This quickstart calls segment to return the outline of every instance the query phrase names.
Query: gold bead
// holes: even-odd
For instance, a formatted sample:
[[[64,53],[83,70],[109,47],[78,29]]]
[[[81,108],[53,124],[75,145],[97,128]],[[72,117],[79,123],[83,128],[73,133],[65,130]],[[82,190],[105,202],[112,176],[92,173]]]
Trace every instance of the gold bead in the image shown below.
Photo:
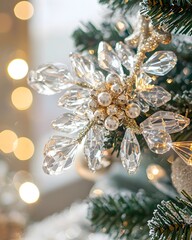
[[[127,116],[131,118],[136,118],[140,115],[140,111],[141,111],[139,106],[135,103],[131,103],[129,104],[128,104],[125,111]]]
[[[111,95],[107,92],[101,92],[98,96],[98,102],[101,106],[105,106],[105,107],[110,105],[112,101],[112,99]]]
[[[115,131],[119,126],[119,121],[117,117],[113,116],[108,116],[105,120],[105,126],[107,130],[111,131]]]

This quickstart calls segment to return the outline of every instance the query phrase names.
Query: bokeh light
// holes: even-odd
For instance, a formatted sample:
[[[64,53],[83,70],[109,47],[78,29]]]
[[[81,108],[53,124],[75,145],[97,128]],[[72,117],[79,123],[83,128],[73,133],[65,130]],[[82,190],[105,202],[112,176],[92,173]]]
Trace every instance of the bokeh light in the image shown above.
[[[40,196],[40,194],[39,190],[35,184],[31,182],[26,182],[22,184],[19,189],[19,193],[22,200],[27,203],[30,204],[37,202]]]
[[[0,149],[5,153],[9,153],[13,152],[16,148],[17,147],[16,143],[17,139],[17,136],[13,131],[9,130],[5,130],[0,133]]]
[[[166,176],[166,173],[164,169],[159,165],[155,164],[152,164],[148,166],[146,171],[148,179],[152,181],[156,181],[161,178]]]
[[[12,22],[13,23],[11,18],[8,14],[4,13],[1,12],[0,15],[0,23],[1,21],[0,28],[0,33],[6,33],[10,31],[12,26]]]
[[[31,105],[33,101],[33,96],[30,90],[31,89],[29,89],[25,87],[20,87],[18,88],[17,88],[12,92],[11,99],[14,106],[19,110],[24,110],[28,109]]]
[[[16,147],[14,151],[15,156],[20,160],[22,160],[22,161],[30,159],[33,156],[34,152],[34,146],[33,142],[29,139],[25,137],[21,137],[16,140]]]
[[[22,59],[15,59],[11,61],[8,66],[7,70],[9,75],[12,79],[17,80],[23,79],[27,75],[28,71],[28,65],[26,61]]]
[[[33,16],[34,12],[34,8],[32,4],[30,2],[26,1],[19,1],[21,2],[17,3],[14,9],[14,13],[17,18],[21,20],[27,20],[31,18]]]

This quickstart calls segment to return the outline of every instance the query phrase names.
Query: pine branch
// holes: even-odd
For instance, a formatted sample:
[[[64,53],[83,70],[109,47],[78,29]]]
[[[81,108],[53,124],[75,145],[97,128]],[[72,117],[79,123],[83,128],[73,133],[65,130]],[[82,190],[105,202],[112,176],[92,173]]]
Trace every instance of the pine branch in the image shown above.
[[[100,232],[104,232],[110,235],[111,239],[116,239],[120,240],[124,239],[145,240],[149,239],[148,228],[146,223],[152,216],[153,211],[160,200],[156,198],[148,198],[142,190],[136,194],[124,194],[120,193],[113,196],[111,195],[106,195],[101,197],[93,198],[89,199],[89,205],[88,218],[92,223],[96,231]]]
[[[115,28],[116,27],[112,24],[107,22],[102,23],[100,27],[98,27],[94,26],[91,22],[86,23],[88,24],[83,24],[82,27],[81,27],[74,31],[73,35],[72,36],[74,40],[75,44],[76,48],[77,46],[78,51],[93,50],[94,50],[96,54],[99,43],[102,41],[106,41],[112,45],[117,42],[119,41],[123,41],[125,37],[129,35],[133,31],[130,24],[128,23],[127,22],[128,28],[125,32],[125,33],[120,36]]]
[[[134,8],[132,7],[138,6],[141,1],[142,0],[99,0],[99,3],[108,5],[112,10],[119,9],[123,11],[123,10],[128,11],[128,10]]]
[[[148,222],[148,225],[150,229],[150,232],[151,240],[168,239],[173,240],[191,240],[192,234],[192,197],[187,194],[187,193],[183,191],[182,193],[185,198],[186,199],[178,199],[178,203],[177,204],[170,201],[166,202],[162,201],[160,205],[157,206],[157,210],[154,211],[154,215],[152,219]]]
[[[153,25],[157,26],[161,25],[165,29],[173,33],[182,34],[192,35],[192,1],[190,0],[143,0],[142,6],[141,13],[147,15],[152,19]]]

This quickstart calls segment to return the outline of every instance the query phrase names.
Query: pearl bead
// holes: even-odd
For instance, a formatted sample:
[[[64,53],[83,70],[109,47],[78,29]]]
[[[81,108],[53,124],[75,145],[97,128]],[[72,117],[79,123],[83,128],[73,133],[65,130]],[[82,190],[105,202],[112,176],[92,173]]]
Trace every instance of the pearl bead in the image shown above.
[[[111,86],[111,90],[114,94],[118,95],[121,94],[123,90],[121,86],[118,84],[114,84]]]
[[[117,106],[116,106],[112,104],[113,105],[109,105],[107,108],[107,114],[110,115],[115,115],[118,111],[118,110]]]
[[[98,103],[102,106],[109,106],[111,104],[112,100],[112,99],[111,95],[107,92],[103,92],[99,94],[98,97]]]
[[[92,109],[96,109],[97,107],[97,102],[95,100],[91,99],[88,104],[89,108]]]
[[[110,84],[111,85],[116,83],[120,83],[121,81],[120,77],[116,74],[109,74],[106,78],[106,83]]]
[[[117,117],[113,116],[108,116],[105,120],[105,126],[107,130],[111,131],[115,131],[119,126],[119,121]]]
[[[129,103],[131,104],[128,104],[125,111],[127,116],[131,118],[137,118],[140,114],[140,108],[137,104],[133,103]]]
[[[95,111],[94,113],[94,117],[97,121],[98,120],[104,121],[106,117],[105,111],[103,109],[99,109]]]

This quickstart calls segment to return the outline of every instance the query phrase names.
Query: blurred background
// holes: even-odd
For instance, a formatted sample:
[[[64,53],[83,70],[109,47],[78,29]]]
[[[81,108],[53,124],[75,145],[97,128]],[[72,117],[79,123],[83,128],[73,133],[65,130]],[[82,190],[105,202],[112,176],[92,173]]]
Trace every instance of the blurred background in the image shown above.
[[[23,209],[27,215],[30,222],[38,221],[43,219],[53,213],[62,211],[65,207],[70,206],[72,202],[85,198],[88,194],[93,184],[92,181],[83,180],[75,170],[75,166],[64,174],[56,177],[47,175],[42,171],[43,151],[44,145],[52,134],[50,124],[50,122],[63,112],[57,106],[58,95],[49,97],[36,94],[27,84],[27,75],[29,70],[35,68],[42,63],[57,62],[63,62],[68,63],[68,56],[70,52],[75,50],[71,36],[74,30],[83,22],[91,21],[98,24],[105,13],[104,7],[101,9],[96,0],[77,0],[73,1],[61,0],[42,0],[26,1],[14,0],[10,1],[2,0],[0,6],[0,89],[0,156],[1,160],[0,164],[1,190],[5,192],[1,199],[1,212],[8,211],[12,208],[15,212],[15,203],[22,201],[25,205],[18,209]],[[19,199],[15,196],[19,194]]]
[[[159,190],[163,196],[175,197],[176,193],[172,186],[170,178],[171,172],[170,163],[173,163],[174,155],[163,158],[145,151],[141,154],[144,160],[135,176],[129,176],[123,167],[114,160],[109,151],[106,151],[106,155],[110,160],[110,165],[94,174],[89,171],[87,165],[79,153],[74,165],[62,175],[54,176],[46,175],[42,169],[44,145],[54,133],[51,127],[51,122],[62,114],[62,109],[56,106],[60,95],[52,96],[39,95],[30,88],[27,83],[27,77],[30,70],[35,69],[42,64],[59,62],[69,64],[69,53],[75,51],[72,35],[77,28],[90,21],[97,26],[103,26],[100,37],[107,35],[103,38],[114,43],[114,38],[117,37],[118,41],[123,39],[132,27],[126,24],[125,18],[119,18],[120,12],[111,19],[108,13],[109,21],[105,26],[101,24],[109,10],[98,4],[98,0],[34,0],[29,1],[15,0],[9,1],[1,0],[0,9],[0,121],[0,240],[109,240],[106,235],[94,233],[87,218],[87,205],[84,200],[89,196],[101,196],[105,193],[113,193],[126,191],[128,195],[132,192],[138,192],[140,188],[145,190],[150,197]],[[165,85],[167,90],[171,92],[175,89],[173,106],[177,107],[181,113],[186,112],[191,103],[190,81],[192,69],[188,54],[191,49],[190,41],[182,36],[185,52],[180,47],[180,42],[177,38],[173,37],[172,49],[179,55],[184,52],[187,56],[179,59],[178,67],[166,81],[160,80],[161,87]],[[188,178],[183,180],[186,175],[184,170],[181,182],[191,189]],[[82,31],[80,36],[87,45]],[[185,137],[190,137],[191,133],[189,129]],[[136,14],[132,14],[134,24],[136,23],[135,18]],[[175,169],[175,177],[179,179],[177,172]],[[111,28],[111,21],[115,27]]]

